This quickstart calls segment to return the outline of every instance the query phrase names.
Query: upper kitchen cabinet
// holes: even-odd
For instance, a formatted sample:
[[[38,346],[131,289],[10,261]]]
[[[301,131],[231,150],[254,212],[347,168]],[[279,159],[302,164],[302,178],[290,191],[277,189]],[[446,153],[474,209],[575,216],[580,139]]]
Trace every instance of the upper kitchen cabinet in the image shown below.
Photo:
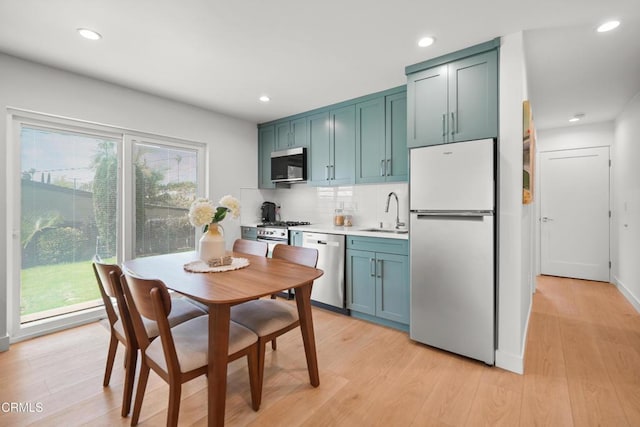
[[[495,40],[451,54],[407,67],[407,147],[414,147],[494,137],[498,136],[498,41]]]
[[[293,147],[307,146],[307,121],[305,116],[297,119],[284,121],[275,124],[275,150],[282,150]]]
[[[262,189],[275,188],[275,184],[271,180],[271,153],[275,148],[275,125],[270,125],[268,126],[260,127],[258,131],[258,144],[259,142],[258,151],[259,165],[258,187]]]
[[[333,185],[352,184],[354,180],[355,132],[355,105],[347,105],[347,106],[312,115],[307,117],[308,142],[310,151],[310,171],[308,171],[310,185]]]
[[[401,92],[381,96],[356,104],[356,183],[367,183],[401,181],[407,181],[407,161],[406,120],[407,116],[406,101],[406,91],[403,87]]]

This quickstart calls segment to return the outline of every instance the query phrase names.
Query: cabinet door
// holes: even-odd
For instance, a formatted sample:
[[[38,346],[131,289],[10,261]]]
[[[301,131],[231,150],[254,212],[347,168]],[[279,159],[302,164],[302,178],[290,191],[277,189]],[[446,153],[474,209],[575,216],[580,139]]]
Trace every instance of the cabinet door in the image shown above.
[[[407,89],[408,118],[407,123],[407,147],[415,147],[439,144],[446,142],[448,122],[447,65],[443,65],[412,74],[408,76]]]
[[[375,315],[375,290],[376,282],[375,271],[376,265],[374,252],[354,250],[346,250],[346,276],[347,308],[356,311],[371,315]]]
[[[242,239],[251,240],[257,240],[257,227],[241,226],[241,237]]]
[[[258,188],[275,188],[275,184],[271,180],[271,152],[274,151],[275,145],[275,129],[273,125],[260,128],[258,137],[259,145],[258,149],[259,155],[259,165]]]
[[[386,157],[386,181],[408,181],[408,160],[407,137],[407,96],[405,91],[397,94],[386,96],[386,143],[385,147]]]
[[[454,62],[449,65],[449,141],[462,141],[496,137],[498,132],[498,102],[497,51],[491,51]]]
[[[385,101],[384,97],[380,97],[368,101],[356,104],[356,183],[384,182],[385,178],[386,159],[385,150]]]
[[[330,147],[329,149],[330,141],[329,112],[324,112],[307,117],[307,126],[310,163],[309,162],[308,179],[310,184],[317,185],[329,185]]]
[[[289,233],[289,240],[290,240],[289,244],[293,246],[302,246],[303,242],[302,233],[304,232],[295,230],[290,230]]]
[[[330,139],[330,167],[331,185],[353,184],[355,179],[355,105],[350,105],[339,109],[330,111],[331,126]]]
[[[409,278],[408,257],[394,254],[376,253],[376,316],[401,323],[405,324],[409,324]]]
[[[290,145],[290,121],[285,121],[287,122],[283,122],[275,124],[275,150],[280,150],[287,149]]]
[[[290,146],[307,146],[307,121],[306,117],[303,117],[298,119],[290,121],[290,133],[291,137],[290,140]]]

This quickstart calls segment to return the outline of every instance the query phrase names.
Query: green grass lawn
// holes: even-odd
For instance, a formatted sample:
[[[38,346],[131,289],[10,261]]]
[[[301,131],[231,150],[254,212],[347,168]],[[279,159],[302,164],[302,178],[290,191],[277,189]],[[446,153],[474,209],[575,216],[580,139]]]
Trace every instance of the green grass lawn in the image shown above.
[[[71,305],[101,298],[92,267],[92,260],[73,263],[41,266],[23,269],[21,273],[21,316],[42,311]],[[104,260],[108,262],[115,262],[115,260]]]

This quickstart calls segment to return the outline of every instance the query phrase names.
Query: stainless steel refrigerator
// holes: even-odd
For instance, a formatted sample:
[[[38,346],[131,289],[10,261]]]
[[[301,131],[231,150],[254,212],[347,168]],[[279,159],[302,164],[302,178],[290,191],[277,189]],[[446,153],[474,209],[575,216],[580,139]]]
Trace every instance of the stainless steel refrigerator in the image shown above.
[[[413,340],[493,365],[495,350],[495,291],[496,287],[495,248],[495,174],[496,145],[494,139],[488,139],[410,149],[410,283],[411,289],[410,336]]]

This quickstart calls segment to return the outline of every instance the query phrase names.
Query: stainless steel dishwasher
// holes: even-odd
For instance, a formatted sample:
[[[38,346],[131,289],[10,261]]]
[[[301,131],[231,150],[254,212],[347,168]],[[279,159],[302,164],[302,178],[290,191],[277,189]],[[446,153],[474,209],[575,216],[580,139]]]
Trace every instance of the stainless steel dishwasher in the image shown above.
[[[303,238],[302,247],[313,248],[318,250],[318,259],[317,268],[323,270],[324,274],[319,278],[315,280],[312,289],[311,300],[326,305],[340,309],[337,311],[345,311],[345,282],[344,278],[345,254],[345,235],[328,234],[309,232],[303,232]]]

